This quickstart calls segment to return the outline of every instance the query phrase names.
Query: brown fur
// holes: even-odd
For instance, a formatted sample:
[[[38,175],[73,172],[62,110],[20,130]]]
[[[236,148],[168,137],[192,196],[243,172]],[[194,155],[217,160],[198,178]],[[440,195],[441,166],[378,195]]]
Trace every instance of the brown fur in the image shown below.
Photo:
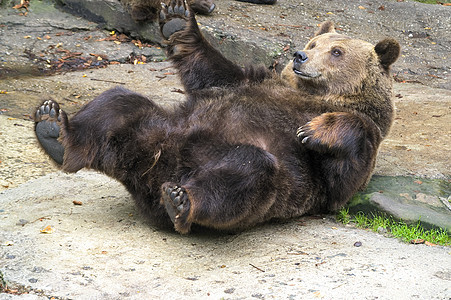
[[[399,45],[392,40],[382,41],[375,47],[368,43],[336,34],[330,23],[324,24],[316,35],[279,77],[260,67],[251,66],[243,69],[226,59],[202,37],[193,13],[188,17],[164,12],[166,16],[161,22],[162,27],[174,18],[183,18],[187,24],[168,39],[168,57],[178,70],[188,98],[172,110],[163,109],[151,100],[122,88],[116,88],[105,92],[84,107],[69,121],[63,111],[59,117],[36,119],[36,122],[56,122],[61,128],[60,140],[64,148],[63,170],[73,172],[85,167],[98,170],[122,182],[134,198],[138,206],[156,225],[165,226],[171,223],[180,233],[187,233],[193,224],[224,230],[240,230],[271,219],[285,219],[306,214],[328,212],[341,206],[357,191],[365,186],[371,175],[380,143],[388,131],[393,119],[389,66],[399,55]],[[169,196],[162,194],[175,185],[185,190],[189,201],[180,210],[173,225],[162,202],[171,201]],[[40,142],[45,147],[43,138]]]

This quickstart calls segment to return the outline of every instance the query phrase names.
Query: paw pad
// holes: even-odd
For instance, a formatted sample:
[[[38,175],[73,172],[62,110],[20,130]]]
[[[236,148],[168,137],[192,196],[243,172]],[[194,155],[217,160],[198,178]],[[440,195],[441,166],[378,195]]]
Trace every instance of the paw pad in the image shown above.
[[[191,14],[189,10],[185,1],[170,1],[169,5],[162,3],[162,8],[160,12],[160,27],[162,35],[165,39],[169,39],[172,34],[185,28],[187,21],[186,19],[190,17]]]
[[[35,134],[40,144],[47,154],[59,165],[63,164],[64,154],[64,148],[58,140],[59,140],[62,123],[62,116],[64,113],[59,107],[58,103],[50,100],[44,102],[41,106],[37,108],[34,116],[35,126]]]
[[[175,186],[176,187],[166,189],[166,192],[171,200],[173,204],[176,208],[178,212],[182,212],[184,202],[187,198],[185,190],[181,187]],[[177,219],[178,215],[176,215]]]
[[[172,183],[165,183],[162,187],[162,204],[164,204],[167,212],[174,224],[181,221],[183,223],[186,216],[189,211],[190,207],[190,203],[187,192],[184,188],[176,184]]]

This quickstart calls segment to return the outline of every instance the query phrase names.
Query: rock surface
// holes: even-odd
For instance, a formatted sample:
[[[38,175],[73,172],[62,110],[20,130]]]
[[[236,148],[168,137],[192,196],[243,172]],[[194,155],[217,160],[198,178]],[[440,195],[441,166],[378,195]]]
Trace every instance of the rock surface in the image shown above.
[[[395,239],[350,227],[339,225],[329,218],[300,218],[284,224],[269,224],[235,235],[221,234],[205,231],[182,236],[173,232],[159,231],[149,226],[138,214],[129,195],[118,183],[98,174],[83,171],[73,175],[53,173],[1,193],[0,225],[3,230],[0,234],[2,257],[2,271],[9,283],[26,285],[32,294],[65,299],[149,299],[154,298],[177,299],[272,299],[373,299],[377,297],[381,299],[445,299],[450,296],[451,259],[450,248],[404,244]],[[79,201],[83,205],[74,205],[72,201]],[[40,233],[45,227],[50,233]]]
[[[256,5],[230,0],[221,0],[211,16],[199,16],[198,19],[205,34],[227,57],[240,63],[256,62],[271,65],[274,59],[280,60],[282,64],[286,61],[286,57],[291,58],[294,49],[299,49],[303,47],[316,29],[317,24],[326,20],[333,20],[339,32],[356,37],[361,37],[373,43],[389,36],[399,40],[402,46],[402,56],[395,66],[394,70],[399,79],[423,83],[436,87],[451,89],[451,22],[449,22],[449,7],[438,5],[431,5],[410,1],[380,1],[375,3],[364,0],[350,2],[343,0],[336,1],[320,0],[304,2],[296,0],[279,1],[276,5]],[[61,0],[69,8],[75,4],[83,16],[90,16],[94,20],[104,19],[103,25],[110,29],[117,29],[153,41],[162,42],[154,25],[134,23],[116,0]],[[110,17],[112,11],[103,7],[115,7],[115,17]]]
[[[366,190],[357,194],[348,205],[350,212],[355,214],[361,211],[367,214],[376,214],[385,213],[392,216],[396,219],[401,219],[408,223],[415,223],[419,221],[427,227],[439,227],[444,228],[451,232],[451,207],[450,200],[451,188],[447,180],[430,179],[415,177],[399,176],[395,177],[391,176],[380,176],[374,175]]]

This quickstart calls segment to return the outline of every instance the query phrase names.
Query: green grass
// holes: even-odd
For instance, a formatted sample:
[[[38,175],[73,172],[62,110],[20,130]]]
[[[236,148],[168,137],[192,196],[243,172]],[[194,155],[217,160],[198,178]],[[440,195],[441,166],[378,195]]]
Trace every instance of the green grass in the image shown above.
[[[401,239],[405,242],[410,242],[413,240],[421,239],[433,244],[449,246],[451,245],[451,235],[444,229],[432,229],[428,230],[424,229],[419,220],[416,224],[410,225],[402,221],[397,221],[390,217],[383,215],[372,214],[369,216],[360,212],[354,215],[350,215],[348,208],[343,208],[337,213],[336,217],[338,221],[344,224],[349,224],[351,223],[360,228],[369,229],[375,232],[386,232],[397,238]]]
[[[445,3],[450,3],[451,1],[449,0],[439,0],[441,1],[433,0],[416,0],[414,1],[423,3],[432,4],[439,4],[436,2]]]

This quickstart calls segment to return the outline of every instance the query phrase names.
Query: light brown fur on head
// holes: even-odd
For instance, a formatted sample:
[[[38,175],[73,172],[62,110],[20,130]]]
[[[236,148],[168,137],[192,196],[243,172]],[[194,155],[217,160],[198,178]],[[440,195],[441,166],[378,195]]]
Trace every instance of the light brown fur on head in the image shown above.
[[[283,70],[281,76],[289,85],[299,90],[299,92],[311,95],[313,100],[320,101],[332,101],[337,104],[353,108],[372,117],[379,124],[379,119],[393,119],[393,108],[391,101],[392,80],[389,74],[391,64],[395,62],[399,55],[400,49],[398,42],[392,39],[384,39],[375,46],[362,40],[354,39],[336,32],[331,21],[327,21],[322,24],[319,29],[303,50],[295,53],[295,57]],[[387,133],[390,126],[382,125],[382,121],[380,128],[384,137]]]

